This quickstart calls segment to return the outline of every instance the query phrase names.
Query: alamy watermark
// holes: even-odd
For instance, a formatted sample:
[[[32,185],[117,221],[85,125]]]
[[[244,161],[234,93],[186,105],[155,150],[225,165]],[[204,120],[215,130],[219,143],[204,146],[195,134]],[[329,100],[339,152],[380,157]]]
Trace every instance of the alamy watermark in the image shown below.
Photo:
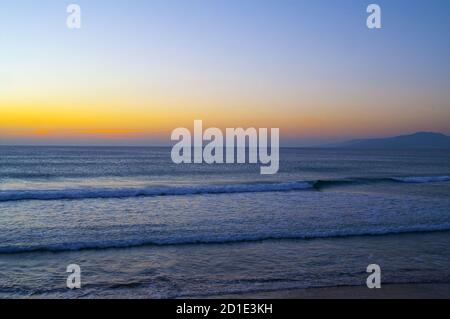
[[[172,161],[177,164],[199,164],[203,163],[210,164],[229,164],[236,163],[240,164],[247,163],[248,157],[248,163],[265,165],[260,168],[261,174],[265,175],[276,174],[279,169],[279,128],[272,128],[269,135],[269,130],[265,128],[256,129],[252,128],[245,129],[241,128],[227,128],[225,134],[219,128],[209,128],[203,131],[203,122],[197,119],[194,123],[194,130],[193,137],[189,129],[185,128],[178,128],[173,131],[171,135],[171,140],[179,142],[173,146],[171,154]],[[204,140],[208,142],[206,145],[203,144]]]
[[[80,5],[76,4],[71,4],[67,6],[66,11],[68,14],[66,22],[67,28],[72,29],[81,29],[81,9]],[[367,6],[366,12],[371,14],[367,17],[366,24],[369,29],[382,29],[381,20],[381,9],[380,5],[376,4],[371,4]]]
[[[72,264],[67,266],[66,272],[71,274],[67,277],[66,284],[68,289],[81,289],[81,269],[79,265],[75,264]]]
[[[66,12],[69,14],[66,21],[67,28],[72,29],[80,29],[81,27],[81,7],[77,4],[71,4],[67,6]]]
[[[381,7],[377,4],[370,4],[367,8],[367,13],[371,13],[370,14],[367,19],[366,23],[368,28],[371,29],[381,29],[382,26],[381,21]]]
[[[380,289],[381,287],[381,268],[379,265],[375,264],[369,264],[367,268],[367,273],[370,273],[366,281],[367,287],[370,289]]]

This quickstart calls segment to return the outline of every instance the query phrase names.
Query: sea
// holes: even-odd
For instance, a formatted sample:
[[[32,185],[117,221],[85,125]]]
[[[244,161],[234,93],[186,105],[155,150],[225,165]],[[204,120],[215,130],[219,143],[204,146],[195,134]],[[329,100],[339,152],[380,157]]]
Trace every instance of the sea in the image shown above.
[[[368,264],[377,264],[381,267],[382,284],[425,283],[450,283],[450,150],[409,150],[284,148],[280,150],[280,172],[275,175],[261,175],[259,164],[173,164],[169,148],[109,147],[24,147],[2,146],[0,150],[0,298],[198,298],[293,289],[366,285]],[[79,265],[81,272],[81,289],[67,289],[68,265]]]

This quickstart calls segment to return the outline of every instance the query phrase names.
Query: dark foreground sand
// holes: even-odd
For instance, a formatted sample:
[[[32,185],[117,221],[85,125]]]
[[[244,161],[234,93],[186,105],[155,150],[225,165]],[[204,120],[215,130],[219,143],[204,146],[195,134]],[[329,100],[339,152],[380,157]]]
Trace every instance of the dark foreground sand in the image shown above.
[[[364,286],[350,286],[323,288],[299,289],[264,292],[218,296],[214,298],[249,299],[405,299],[450,299],[450,284],[392,284],[390,285],[385,285],[380,289],[369,289]]]

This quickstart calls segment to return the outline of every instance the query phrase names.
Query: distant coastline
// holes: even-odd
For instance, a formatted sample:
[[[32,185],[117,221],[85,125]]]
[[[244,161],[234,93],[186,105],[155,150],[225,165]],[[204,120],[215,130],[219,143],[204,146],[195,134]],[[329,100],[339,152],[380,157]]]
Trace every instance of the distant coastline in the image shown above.
[[[280,149],[299,149],[303,148],[312,149],[337,148],[373,149],[450,149],[450,136],[437,132],[417,132],[412,134],[395,136],[383,138],[366,138],[354,139],[336,143],[293,145],[288,145],[281,140]],[[160,149],[173,147],[170,143],[166,144],[153,144],[149,141],[148,145],[142,144],[130,144],[124,145],[120,144],[102,145],[103,144],[96,145],[70,144],[66,145],[62,144],[49,145],[41,144],[31,145],[33,144],[2,144],[0,140],[0,147],[36,147],[59,148],[160,148]]]
[[[450,137],[442,133],[426,132],[419,132],[412,134],[385,138],[363,139],[357,139],[335,144],[324,145],[324,147],[345,148],[368,148],[391,149],[393,148],[398,149],[421,148],[432,149],[450,149]]]

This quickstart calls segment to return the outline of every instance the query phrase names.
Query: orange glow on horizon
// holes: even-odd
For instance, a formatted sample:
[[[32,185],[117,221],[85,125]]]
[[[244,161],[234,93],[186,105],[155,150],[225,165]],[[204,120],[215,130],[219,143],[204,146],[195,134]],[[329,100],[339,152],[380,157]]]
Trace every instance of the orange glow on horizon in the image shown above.
[[[330,107],[324,104],[314,104],[300,107],[288,106],[286,110],[277,111],[277,105],[257,104],[245,107],[240,104],[227,104],[231,102],[195,104],[195,100],[170,104],[161,100],[157,103],[129,101],[129,105],[119,99],[109,104],[105,102],[85,101],[78,103],[69,103],[64,99],[60,101],[25,103],[0,101],[0,140],[6,139],[57,140],[108,140],[112,141],[158,139],[166,142],[170,141],[170,134],[175,128],[182,127],[192,129],[194,120],[203,120],[204,128],[217,127],[223,130],[230,127],[280,128],[281,137],[294,139],[299,138],[325,139],[334,138],[348,138],[364,136],[383,136],[429,129],[425,118],[421,117],[422,127],[410,125],[416,121],[413,114],[405,114],[400,118],[385,118],[382,113],[367,114],[366,110],[347,112],[340,112],[339,108]]]

